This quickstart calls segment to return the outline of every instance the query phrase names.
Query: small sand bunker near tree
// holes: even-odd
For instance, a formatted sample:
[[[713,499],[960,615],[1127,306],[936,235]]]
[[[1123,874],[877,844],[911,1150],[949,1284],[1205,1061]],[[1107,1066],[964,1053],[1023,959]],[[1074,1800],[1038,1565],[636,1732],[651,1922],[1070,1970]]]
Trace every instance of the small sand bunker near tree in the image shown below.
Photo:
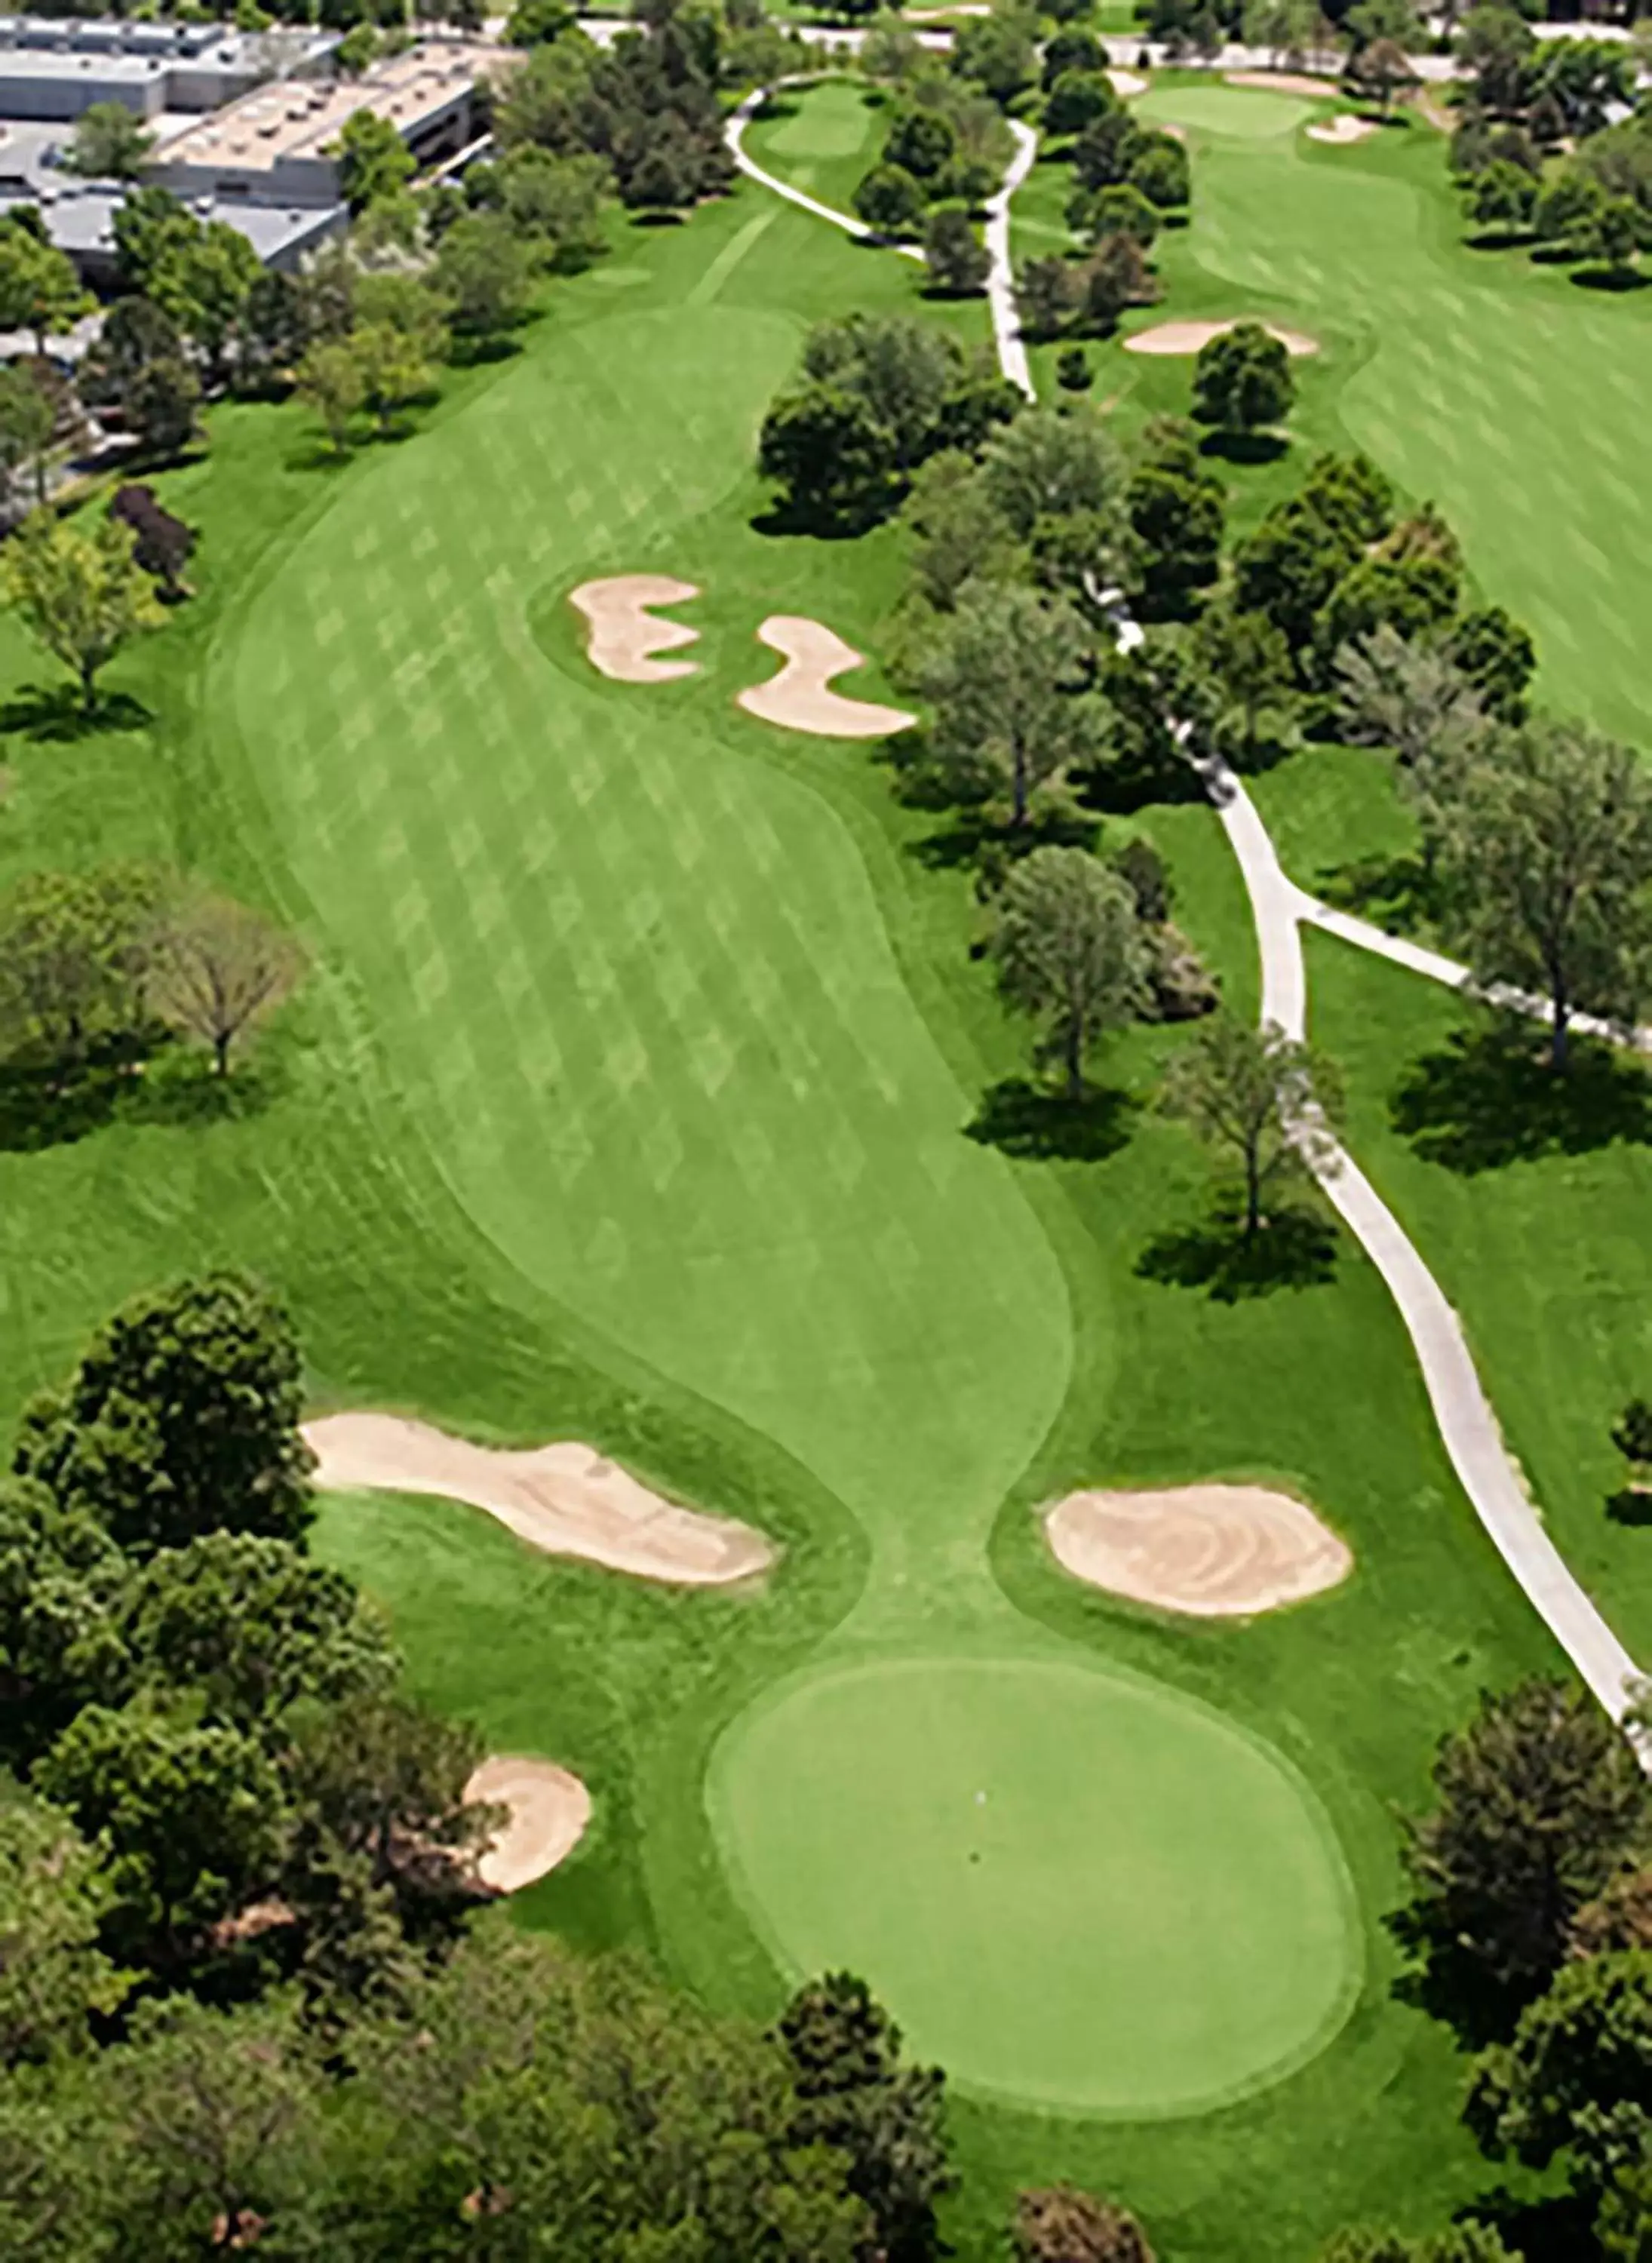
[[[583,1834],[592,1812],[590,1793],[578,1777],[553,1763],[534,1758],[496,1754],[484,1761],[467,1782],[466,1800],[506,1806],[510,1814],[480,1855],[476,1869],[483,1883],[502,1893],[511,1893],[547,1874],[567,1858]]]
[[[886,736],[910,727],[917,719],[902,710],[844,697],[829,689],[831,678],[863,664],[863,656],[824,625],[806,617],[771,616],[757,628],[759,640],[784,656],[786,664],[773,678],[737,694],[737,704],[750,714],[786,729],[833,737],[863,739]]]
[[[518,1452],[483,1447],[419,1421],[378,1413],[351,1413],[321,1418],[304,1426],[303,1435],[318,1459],[314,1480],[325,1490],[375,1489],[436,1495],[463,1501],[486,1511],[533,1547],[659,1581],[692,1586],[725,1585],[762,1573],[773,1563],[777,1551],[764,1535],[738,1521],[714,1516],[670,1502],[585,1444],[563,1442]]]
[[[1238,70],[1224,74],[1226,83],[1231,86],[1291,94],[1316,98],[1336,96],[1341,90],[1334,79],[1289,73],[1253,70]]]
[[[1214,1483],[1166,1490],[1077,1492],[1064,1498],[1047,1512],[1046,1529],[1052,1551],[1066,1570],[1093,1586],[1158,1608],[1199,1616],[1244,1616],[1299,1601],[1338,1584],[1352,1567],[1351,1551],[1307,1506],[1288,1496],[1261,1486]]]
[[[570,602],[589,625],[588,658],[599,671],[615,680],[634,683],[651,683],[677,679],[697,672],[696,662],[659,661],[648,655],[697,641],[699,631],[686,624],[653,618],[648,608],[685,603],[700,595],[697,586],[667,575],[629,575],[587,582],[570,592]]]
[[[1202,321],[1174,321],[1163,322],[1124,339],[1127,351],[1156,356],[1196,355],[1210,339],[1235,328],[1242,318],[1223,322]],[[1319,343],[1312,338],[1270,322],[1261,326],[1285,344],[1288,353],[1294,357],[1316,354]]]
[[[1359,141],[1380,131],[1377,122],[1344,112],[1327,121],[1309,125],[1306,129],[1308,137],[1327,144],[1344,145]]]
[[[1111,68],[1105,73],[1117,94],[1123,99],[1129,99],[1148,92],[1148,82],[1139,75],[1120,68]]]

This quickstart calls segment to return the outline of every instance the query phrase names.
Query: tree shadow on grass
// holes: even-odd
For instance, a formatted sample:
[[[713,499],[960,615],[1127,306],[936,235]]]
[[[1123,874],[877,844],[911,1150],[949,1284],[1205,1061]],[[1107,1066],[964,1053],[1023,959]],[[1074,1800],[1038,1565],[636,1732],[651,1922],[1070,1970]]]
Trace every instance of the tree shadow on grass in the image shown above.
[[[1571,2193],[1536,2200],[1514,2194],[1505,2187],[1498,2187],[1480,2196],[1455,2219],[1460,2223],[1482,2223],[1496,2231],[1512,2254],[1523,2259],[1523,2263],[1574,2263],[1599,2252],[1594,2232],[1595,2209],[1585,2197]]]
[[[1199,453],[1239,465],[1259,466],[1275,462],[1284,456],[1290,445],[1288,436],[1276,431],[1225,432],[1219,430],[1209,432],[1199,444]]]
[[[927,870],[942,871],[978,866],[989,880],[1001,881],[1011,865],[1040,847],[1050,845],[1092,849],[1098,831],[1095,817],[1059,808],[1040,812],[1019,827],[1012,827],[990,810],[966,809],[956,813],[952,822],[907,844],[906,853]]]
[[[1652,277],[1638,270],[1627,270],[1593,265],[1576,268],[1569,279],[1578,287],[1611,293],[1632,293],[1646,288],[1652,281]]]
[[[125,692],[99,693],[89,705],[83,701],[77,685],[64,683],[44,685],[28,683],[0,705],[0,733],[18,734],[40,742],[69,743],[106,732],[140,729],[153,721],[152,712],[141,701]]]
[[[1247,1234],[1235,1206],[1221,1205],[1204,1224],[1169,1230],[1154,1237],[1141,1252],[1134,1268],[1137,1276],[1163,1285],[1205,1291],[1214,1301],[1230,1304],[1287,1290],[1301,1290],[1330,1283],[1335,1274],[1337,1237],[1328,1221],[1315,1211],[1295,1207],[1277,1209],[1254,1234]]]
[[[1630,1485],[1606,1497],[1605,1507],[1608,1520],[1633,1529],[1652,1526],[1652,1488]]]
[[[1024,1078],[1009,1078],[987,1089],[974,1119],[965,1128],[966,1137],[1019,1160],[1098,1161],[1112,1154],[1127,1145],[1141,1104],[1127,1093],[1114,1088],[1087,1087],[1076,1099]]]
[[[1391,1122],[1421,1157],[1466,1176],[1547,1155],[1588,1153],[1618,1142],[1652,1146],[1652,1075],[1603,1042],[1574,1038],[1569,1068],[1561,1074],[1552,1071],[1532,1023],[1509,1016],[1489,1029],[1455,1031],[1442,1048],[1415,1061],[1390,1100]]]
[[[1316,875],[1317,888],[1326,902],[1362,915],[1374,915],[1380,925],[1406,933],[1416,933],[1438,920],[1444,908],[1443,892],[1438,874],[1431,871],[1422,857],[1412,853],[1385,857],[1372,856],[1324,870]]]
[[[279,1069],[266,1059],[244,1065],[226,1079],[216,1076],[205,1052],[182,1050],[170,1044],[163,1032],[112,1042],[76,1067],[14,1059],[0,1062],[0,1153],[29,1153],[74,1144],[116,1123],[192,1129],[259,1115],[281,1095],[286,1087]]]
[[[286,1091],[286,1081],[279,1069],[267,1058],[234,1066],[228,1076],[218,1076],[205,1052],[172,1052],[146,1064],[145,1073],[131,1081],[121,1097],[119,1113],[125,1121],[178,1129],[201,1128],[225,1122],[243,1120],[261,1115]]]

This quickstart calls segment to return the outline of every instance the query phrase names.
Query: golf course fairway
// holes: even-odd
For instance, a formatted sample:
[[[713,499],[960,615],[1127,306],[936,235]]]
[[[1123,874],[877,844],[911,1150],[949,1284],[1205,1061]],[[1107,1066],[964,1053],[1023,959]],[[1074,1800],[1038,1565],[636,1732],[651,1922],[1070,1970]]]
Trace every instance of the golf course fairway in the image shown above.
[[[964,2087],[1092,2114],[1169,2115],[1209,2108],[1286,2072],[1323,2044],[1348,2009],[1359,1979],[1359,1932],[1351,1891],[1329,1824],[1309,1790],[1264,1742],[1169,1688],[1104,1668],[1025,1659],[879,1660],[796,1678],[732,1725],[714,1757],[708,1797],[726,1858],[782,1962],[800,1973],[844,1966],[864,1976],[891,2006],[918,2056],[938,2059]]]

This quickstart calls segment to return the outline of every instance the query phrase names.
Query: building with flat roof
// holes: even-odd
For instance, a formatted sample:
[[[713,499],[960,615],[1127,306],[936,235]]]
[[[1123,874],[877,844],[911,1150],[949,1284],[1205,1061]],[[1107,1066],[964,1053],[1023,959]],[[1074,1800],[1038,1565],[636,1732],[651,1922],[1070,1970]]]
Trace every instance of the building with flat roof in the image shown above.
[[[420,163],[436,163],[464,148],[480,131],[479,81],[502,58],[494,47],[460,40],[427,38],[354,80],[325,82],[294,77],[264,85],[206,118],[192,120],[158,143],[145,177],[187,200],[207,196],[228,206],[250,200],[290,206],[337,202],[340,193],[338,164],[330,152],[350,115],[365,107],[390,121]]]
[[[301,30],[246,34],[218,25],[130,24],[116,19],[63,20],[0,16],[0,119],[70,123],[94,104],[119,102],[146,120],[169,112],[192,113],[214,110],[279,73],[293,79],[323,66],[340,35]]]

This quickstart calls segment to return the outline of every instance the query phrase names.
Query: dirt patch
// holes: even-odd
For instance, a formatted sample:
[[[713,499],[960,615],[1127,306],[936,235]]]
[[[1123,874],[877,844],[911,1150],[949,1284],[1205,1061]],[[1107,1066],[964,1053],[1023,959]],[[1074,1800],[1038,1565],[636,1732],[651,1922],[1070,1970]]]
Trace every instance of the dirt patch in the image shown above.
[[[1139,1601],[1196,1616],[1245,1616],[1301,1600],[1340,1583],[1352,1567],[1351,1551],[1307,1506],[1285,1494],[1255,1486],[1210,1484],[1160,1491],[1084,1491],[1068,1495],[1046,1514],[1046,1529],[1051,1549],[1064,1568],[1085,1582]]]
[[[1308,138],[1331,145],[1344,145],[1360,141],[1380,131],[1377,122],[1344,112],[1328,121],[1308,125],[1305,130]]]
[[[569,1771],[540,1759],[495,1754],[482,1763],[465,1785],[466,1800],[504,1805],[511,1811],[504,1825],[492,1836],[478,1858],[477,1872],[483,1883],[502,1893],[511,1893],[547,1874],[568,1857],[588,1827],[592,1803],[584,1783]]]
[[[632,575],[591,581],[572,590],[569,601],[589,624],[588,655],[593,666],[612,679],[633,683],[655,683],[697,673],[696,662],[657,661],[648,655],[696,641],[700,632],[686,624],[652,618],[648,608],[684,603],[700,595],[698,587],[667,575]]]
[[[1315,98],[1334,97],[1341,90],[1337,80],[1286,72],[1277,73],[1257,70],[1239,70],[1224,74],[1226,83],[1231,86],[1292,94]]]
[[[369,1488],[434,1495],[464,1501],[494,1516],[529,1544],[553,1554],[576,1558],[642,1578],[688,1586],[725,1585],[762,1573],[775,1561],[776,1550],[763,1534],[737,1521],[711,1515],[668,1501],[585,1443],[560,1442],[522,1452],[486,1448],[418,1421],[377,1413],[350,1413],[323,1418],[305,1425],[302,1435],[318,1458],[314,1481],[326,1489]]]
[[[1110,68],[1105,74],[1117,94],[1123,99],[1133,98],[1148,91],[1148,81],[1139,75],[1121,68]]]
[[[757,633],[761,641],[783,656],[786,664],[773,678],[737,694],[737,704],[749,713],[785,728],[819,735],[858,739],[882,737],[909,727],[917,719],[902,710],[847,698],[829,689],[831,678],[863,664],[863,656],[822,624],[806,617],[771,616],[762,623]]]
[[[1170,321],[1134,334],[1123,340],[1127,351],[1156,356],[1195,355],[1212,338],[1234,329],[1243,317],[1224,322],[1203,321]],[[1293,357],[1317,354],[1320,348],[1316,340],[1270,322],[1261,326],[1280,341]]]

